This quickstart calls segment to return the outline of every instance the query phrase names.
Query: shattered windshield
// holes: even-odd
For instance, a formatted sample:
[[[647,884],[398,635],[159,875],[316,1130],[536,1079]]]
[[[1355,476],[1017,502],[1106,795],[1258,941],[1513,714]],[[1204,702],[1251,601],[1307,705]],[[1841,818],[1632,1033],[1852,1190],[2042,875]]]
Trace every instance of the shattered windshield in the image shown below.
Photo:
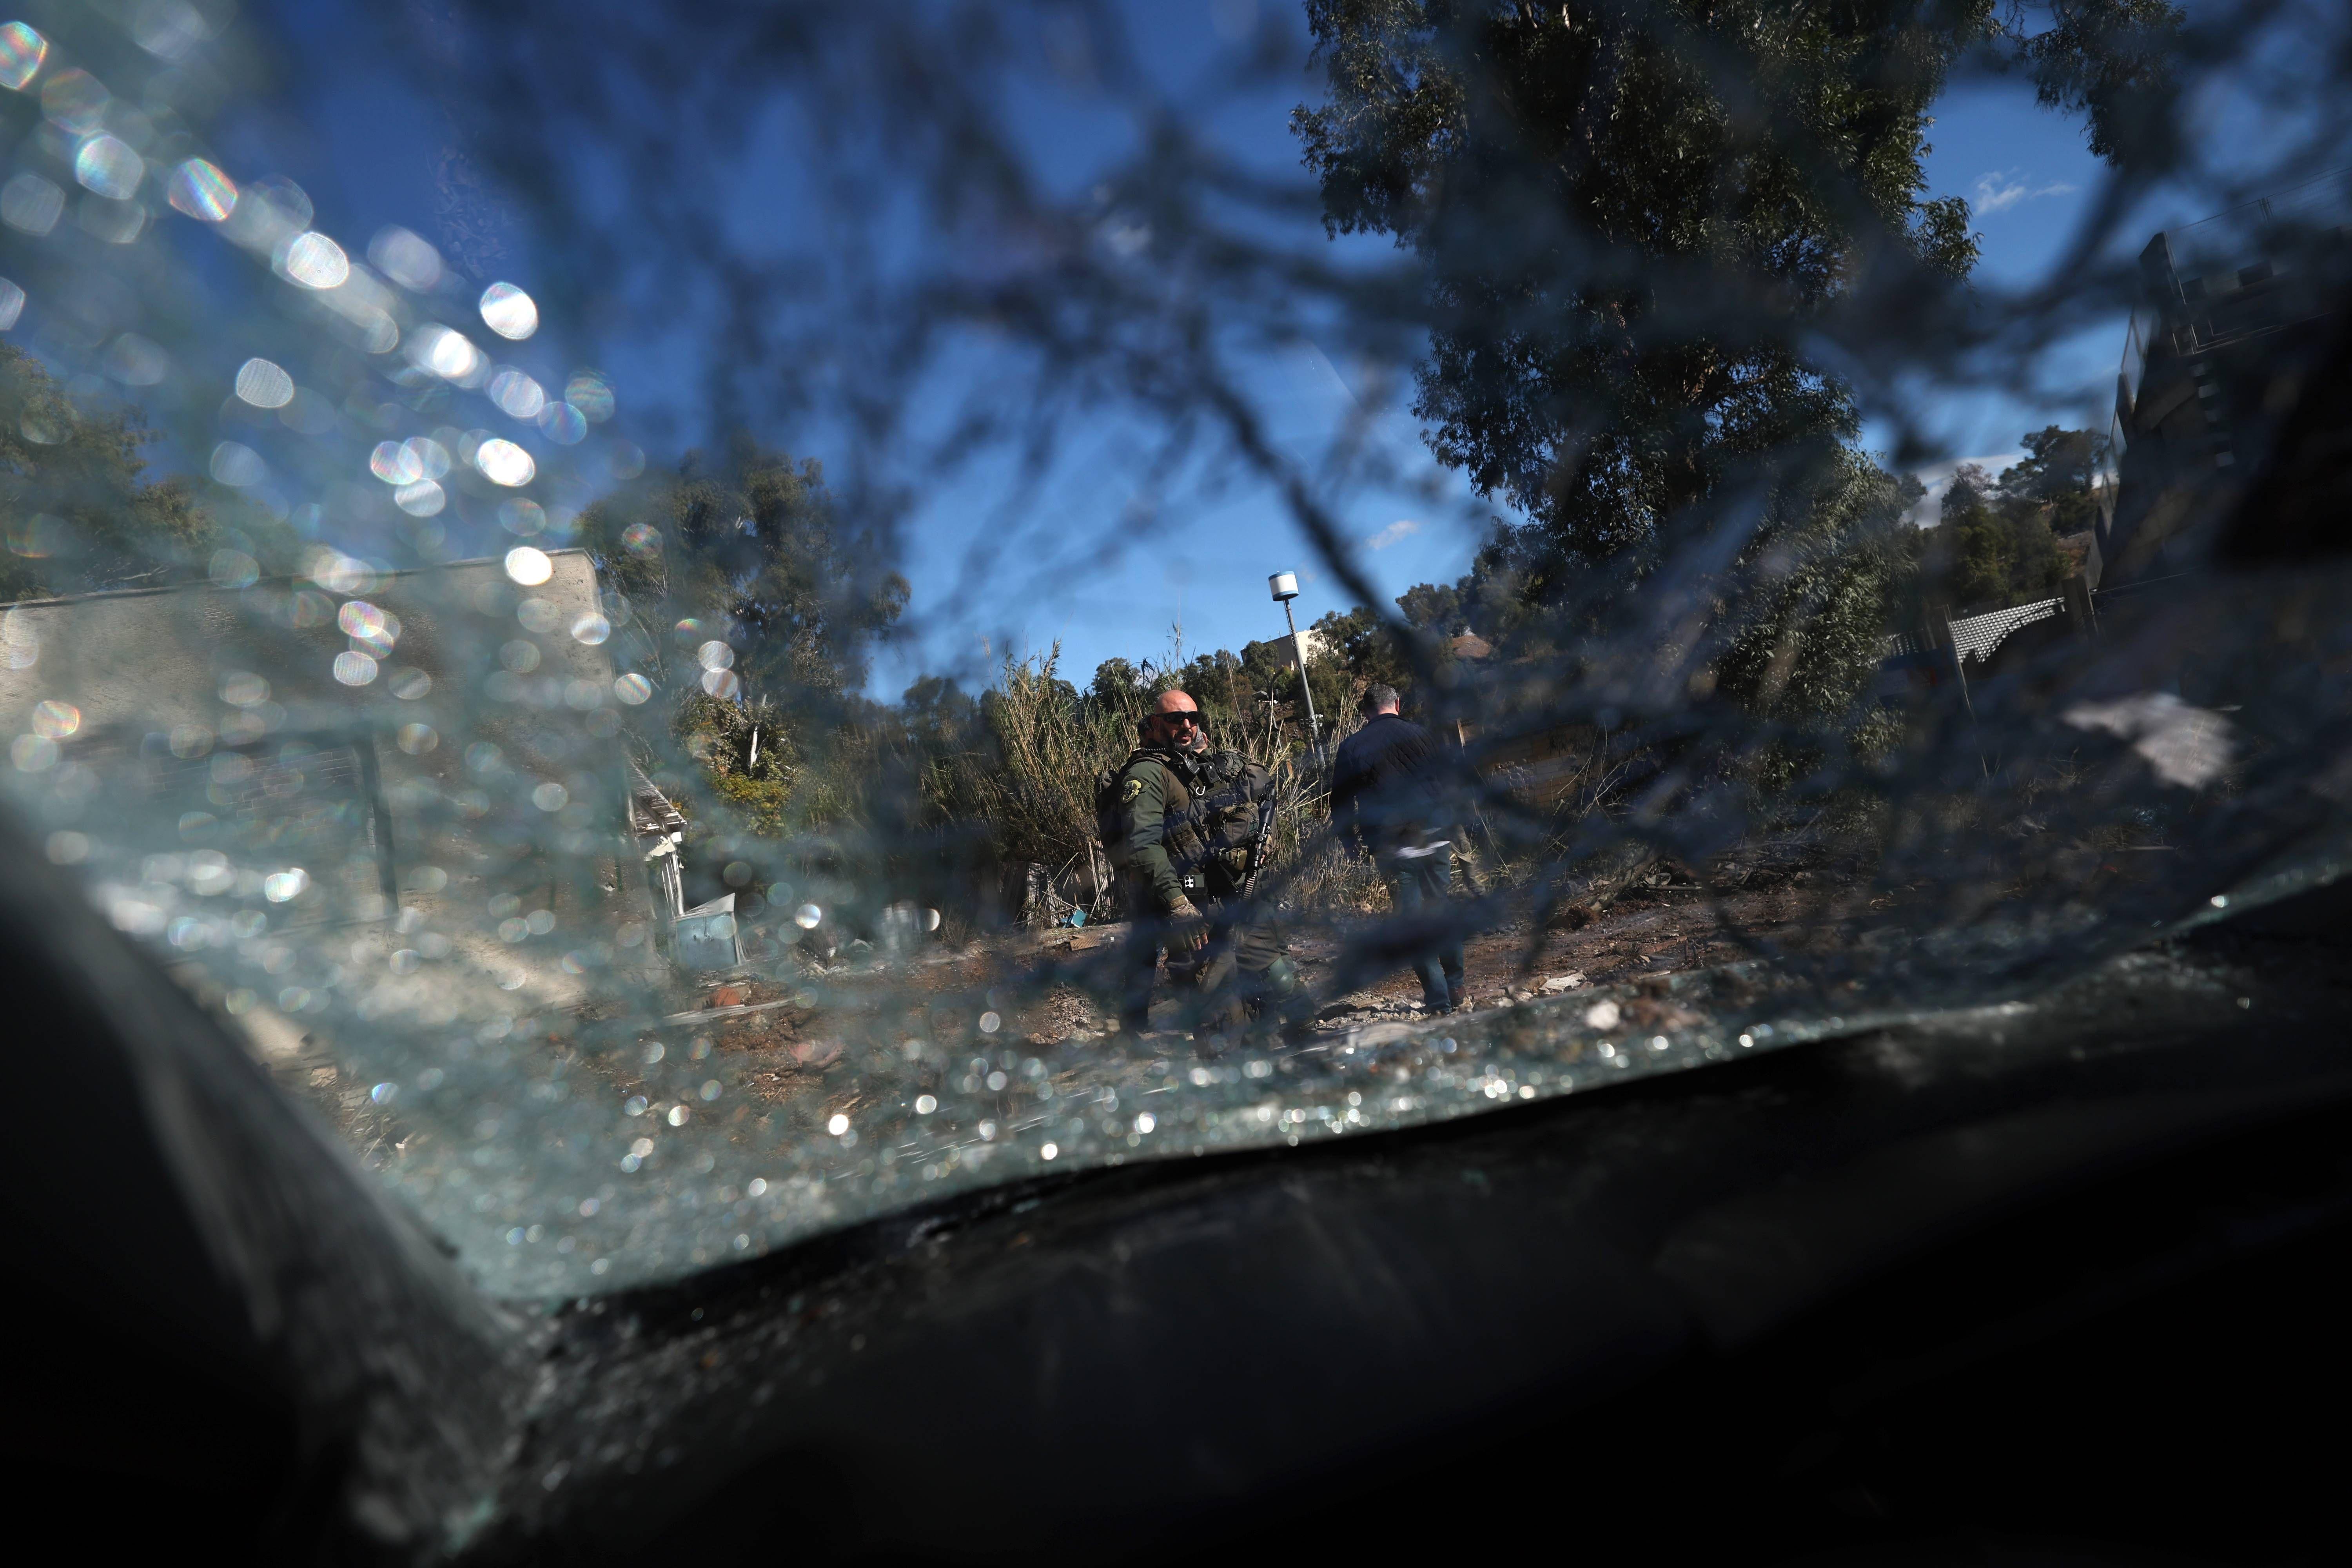
[[[2167,934],[2335,878],[2346,849],[2345,302],[2352,287],[2337,13],[2292,5],[1538,5],[1460,0],[609,6],[58,1],[0,26],[1,795],[16,835],[216,1016],[272,1079],[499,1297],[551,1300],[669,1279],[958,1193],[1138,1161],[1300,1145],[1475,1114],[1941,1009],[2004,1006]]]

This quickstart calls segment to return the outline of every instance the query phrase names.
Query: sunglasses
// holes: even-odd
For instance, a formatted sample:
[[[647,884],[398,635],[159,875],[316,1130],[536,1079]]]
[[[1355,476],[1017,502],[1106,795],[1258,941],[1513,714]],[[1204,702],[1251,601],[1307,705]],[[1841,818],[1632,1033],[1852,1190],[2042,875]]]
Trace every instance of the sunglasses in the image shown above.
[[[1200,721],[1198,714],[1191,711],[1158,712],[1153,718],[1163,724],[1174,726],[1198,727]]]

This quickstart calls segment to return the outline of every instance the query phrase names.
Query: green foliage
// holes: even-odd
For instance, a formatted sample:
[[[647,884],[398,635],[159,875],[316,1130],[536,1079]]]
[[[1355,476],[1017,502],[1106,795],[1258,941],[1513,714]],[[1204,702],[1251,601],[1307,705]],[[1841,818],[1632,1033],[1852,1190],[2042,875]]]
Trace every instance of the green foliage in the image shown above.
[[[2024,501],[2048,507],[2048,527],[2053,535],[2066,535],[2092,527],[2096,516],[2095,489],[2097,468],[2105,451],[2105,439],[2086,429],[2067,429],[2053,425],[2022,437],[2026,458],[2001,473],[1996,489],[2003,501]]]
[[[1407,624],[1440,636],[1454,636],[1471,628],[1462,586],[1422,584],[1410,588],[1395,601]]]
[[[1940,502],[1939,521],[1933,528],[1899,530],[1888,596],[1890,626],[1906,627],[1918,624],[1930,600],[1957,612],[2011,605],[2054,596],[2076,567],[2057,540],[2092,526],[2095,517],[2095,478],[2102,454],[2099,439],[2090,431],[2051,426],[2021,437],[2026,456],[1994,479],[1979,465],[1962,465]],[[1921,493],[1915,481],[1907,481],[1906,503]]]
[[[150,437],[129,413],[89,416],[77,410],[37,362],[11,345],[0,343],[0,528],[5,528],[6,552],[0,555],[0,601],[164,583],[201,576],[216,542],[213,521],[195,503],[192,486],[179,478],[144,485],[141,450]]]
[[[1892,244],[1931,270],[1963,276],[1975,259],[1962,202],[1924,200],[1927,111],[1955,54],[1990,33],[1991,0],[1962,0],[1925,26],[1916,6],[1659,4],[1611,9],[1499,6],[1471,0],[1309,0],[1308,17],[1330,89],[1328,105],[1293,116],[1334,232],[1389,232],[1426,256],[1442,312],[1417,405],[1438,455],[1533,520],[1516,561],[1539,599],[1578,565],[1631,554],[1637,570],[1733,467],[1851,433],[1854,418],[1843,392],[1802,363],[1789,345],[1803,321],[1842,290],[1860,256]]]
[[[950,678],[924,677],[909,686],[902,695],[899,713],[909,734],[917,742],[939,749],[952,745],[969,731],[980,714],[980,704]]]
[[[1525,585],[1509,565],[1511,538],[1507,531],[1482,550],[1471,571],[1450,584],[1417,584],[1398,597],[1396,604],[1406,624],[1442,641],[1468,632],[1490,641],[1513,639],[1530,618]]]
[[[908,590],[904,578],[880,564],[886,554],[845,526],[829,500],[818,465],[744,447],[723,474],[706,471],[697,458],[593,506],[582,518],[579,542],[594,556],[604,584],[625,597],[635,635],[624,645],[667,692],[672,735],[698,761],[715,795],[740,809],[747,831],[779,835],[793,816],[819,823],[856,813],[857,792],[833,788],[845,774],[830,765],[803,779],[807,754],[862,745],[854,722],[869,650],[904,610]],[[737,687],[723,698],[706,691],[695,650],[709,640],[730,645]]]
[[[672,731],[688,753],[698,760],[711,778],[734,777],[789,784],[798,758],[788,713],[771,700],[752,704],[719,699],[697,689],[680,696],[672,712]]]
[[[2066,566],[2039,503],[2022,497],[2004,497],[1992,489],[1982,468],[1969,464],[1957,473],[1943,500],[1939,528],[1948,536],[1944,545],[1952,552],[1948,591],[1955,606],[2011,605],[2051,595],[2065,579]]]
[[[1981,47],[2030,72],[2045,104],[2089,116],[2094,148],[2115,156],[2131,102],[2156,86],[2178,14],[2158,0],[2058,0],[2037,34],[1990,0],[1791,6],[1765,0],[1649,0],[1606,7],[1493,4],[1491,0],[1307,0],[1328,100],[1292,117],[1332,233],[1387,233],[1422,258],[1438,313],[1415,404],[1436,455],[1527,520],[1499,526],[1471,574],[1447,589],[1424,584],[1399,601],[1410,623],[1446,632],[1468,625],[1517,658],[1550,652],[1634,601],[1628,590],[1717,525],[1756,529],[1712,590],[1720,680],[1747,705],[1772,714],[1825,714],[1865,686],[1888,610],[1922,592],[1921,552],[1887,532],[1902,488],[1850,447],[1858,422],[1846,390],[1800,355],[1804,334],[1865,274],[1929,285],[1967,276],[1977,256],[1964,201],[1927,197],[1929,111],[1956,58]],[[2072,526],[2077,448],[2046,431],[2018,483],[2040,489],[2027,511],[1995,507],[1966,524],[1968,569],[2006,584],[2053,583],[2047,512]]]
[[[638,622],[679,668],[679,685],[697,673],[690,652],[701,639],[725,640],[735,647],[735,671],[747,690],[799,710],[834,706],[863,682],[870,645],[894,625],[907,604],[908,584],[884,563],[887,554],[845,525],[825,490],[819,464],[743,447],[724,472],[712,472],[690,456],[675,473],[653,476],[589,509],[581,521],[579,542],[594,555],[603,580],[629,599]],[[681,637],[670,635],[677,622],[690,619],[698,626]]]
[[[1037,862],[1056,868],[1088,859],[1095,841],[1094,782],[1098,771],[1123,759],[1135,744],[1134,721],[1150,677],[1120,660],[1108,661],[1085,696],[1058,674],[1059,646],[1041,657],[1006,659],[994,684],[975,701],[945,682],[919,682],[901,705],[894,743],[919,778],[923,808],[931,825],[984,837],[992,854],[1002,862]]]
[[[742,829],[757,837],[776,837],[783,835],[793,795],[789,783],[732,774],[713,779],[713,793],[733,811]]]
[[[1091,700],[1105,710],[1139,716],[1144,710],[1148,679],[1145,673],[1126,658],[1114,657],[1098,665],[1089,688]]]
[[[998,682],[981,700],[984,743],[956,759],[959,792],[973,804],[971,815],[989,823],[998,851],[1006,858],[1058,867],[1090,856],[1097,834],[1093,794],[1097,773],[1124,757],[1134,742],[1126,717],[1082,703],[1057,673],[1059,646],[1040,658],[1006,661]]]
[[[2159,154],[2175,118],[2174,86],[2167,58],[2185,20],[2184,13],[2163,0],[2052,0],[2047,8],[2050,26],[2023,42],[2021,50],[2035,81],[2038,100],[2043,106],[2084,114],[2087,143],[2095,155],[2116,161],[2129,145],[2144,159]]]
[[[1794,488],[1778,502],[1788,514],[1744,573],[1750,591],[1729,617],[1727,647],[1715,664],[1716,689],[1758,714],[1807,726],[1843,725],[1856,711],[1879,659],[1889,594],[1906,561],[1900,532],[1908,499],[1901,483],[1873,462],[1842,449],[1802,488]]]
[[[1345,613],[1328,612],[1314,623],[1313,629],[1328,657],[1336,661],[1348,677],[1350,702],[1365,686],[1374,683],[1388,684],[1406,692],[1414,685],[1414,668],[1406,647],[1391,626],[1367,607],[1358,606]]]

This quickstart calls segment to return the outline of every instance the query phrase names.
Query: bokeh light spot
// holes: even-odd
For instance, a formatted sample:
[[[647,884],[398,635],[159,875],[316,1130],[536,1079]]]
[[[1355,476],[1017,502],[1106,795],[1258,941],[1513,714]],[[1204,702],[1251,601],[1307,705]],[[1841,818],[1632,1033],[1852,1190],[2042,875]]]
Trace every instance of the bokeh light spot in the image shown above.
[[[0,222],[34,237],[46,236],[54,228],[63,210],[64,195],[58,185],[38,174],[25,172],[13,175],[0,190]]]
[[[516,341],[528,339],[538,330],[539,319],[536,304],[527,293],[509,282],[494,282],[484,290],[479,301],[479,310],[484,322],[502,337]]]
[[[204,224],[216,224],[237,208],[237,184],[201,157],[193,157],[174,169],[163,192],[173,208]]]
[[[280,268],[291,280],[311,289],[322,290],[338,288],[350,278],[350,263],[344,251],[331,237],[315,231],[303,231],[286,243],[279,262]]]
[[[166,186],[170,205],[186,216],[208,223],[220,223],[229,217],[238,203],[238,191],[235,183],[213,163],[200,158],[184,160],[174,171]]]
[[[377,444],[371,456],[370,471],[385,483],[398,486],[412,483],[423,478],[422,462],[407,444],[387,441]]]
[[[81,199],[77,211],[78,222],[84,230],[106,244],[130,245],[142,233],[148,214],[144,205],[134,201],[117,201],[99,196],[94,193]]]
[[[102,362],[106,374],[127,385],[149,386],[160,384],[171,370],[170,357],[159,344],[137,333],[123,333],[108,345]]]
[[[292,181],[281,175],[268,175],[244,185],[222,231],[235,242],[248,248],[276,257],[278,247],[309,229],[314,207],[307,193]]]
[[[40,97],[44,113],[52,122],[78,136],[90,135],[100,130],[111,96],[97,79],[79,68],[69,68],[52,76],[42,87]]]
[[[436,324],[427,324],[410,335],[408,352],[412,361],[444,379],[460,384],[476,384],[486,370],[487,360],[465,335]]]
[[[395,645],[400,628],[398,619],[373,604],[362,600],[352,600],[341,606],[337,617],[338,626],[347,636],[369,645],[374,652],[387,652]]]
[[[447,447],[436,438],[420,437],[411,438],[402,443],[402,450],[415,461],[417,474],[424,479],[436,479],[442,478],[449,471],[452,460]]]
[[[527,421],[539,418],[547,406],[546,395],[539,383],[524,372],[506,367],[497,372],[488,383],[488,392],[492,400],[501,410],[515,419]]]
[[[536,474],[536,465],[529,452],[510,441],[494,437],[480,443],[473,457],[474,466],[494,483],[511,488],[530,483]]]
[[[263,408],[281,408],[292,401],[296,387],[289,374],[273,362],[256,357],[247,361],[239,368],[235,384],[236,395],[247,404]]]
[[[224,442],[216,446],[210,458],[209,471],[217,482],[234,489],[246,489],[261,483],[268,476],[268,465],[258,453],[240,443]]]
[[[143,49],[162,59],[176,62],[184,58],[196,45],[212,36],[212,26],[189,0],[144,0],[133,8],[130,23],[132,38]]]
[[[589,423],[600,423],[612,417],[615,410],[615,399],[610,382],[602,373],[593,370],[583,370],[575,373],[567,382],[563,393],[563,400],[574,407]]]
[[[74,704],[58,700],[46,700],[36,705],[32,716],[32,728],[35,733],[47,740],[61,740],[75,734],[81,725],[81,712]]]
[[[552,574],[552,562],[545,552],[530,546],[519,546],[508,552],[505,560],[505,569],[509,578],[517,584],[526,586],[535,586],[548,582]]]
[[[558,444],[570,445],[578,443],[586,434],[586,421],[577,409],[567,403],[558,403],[548,405],[541,412],[537,423],[544,434]]]
[[[85,142],[73,160],[76,178],[85,188],[111,200],[127,200],[135,193],[145,173],[145,162],[128,144],[113,135],[99,134]]]
[[[428,242],[404,227],[390,226],[379,231],[369,246],[368,256],[376,268],[395,283],[415,292],[427,292],[440,281],[444,264],[437,250]]]
[[[0,27],[0,85],[16,91],[23,91],[45,63],[49,45],[42,35],[23,22],[11,22]]]

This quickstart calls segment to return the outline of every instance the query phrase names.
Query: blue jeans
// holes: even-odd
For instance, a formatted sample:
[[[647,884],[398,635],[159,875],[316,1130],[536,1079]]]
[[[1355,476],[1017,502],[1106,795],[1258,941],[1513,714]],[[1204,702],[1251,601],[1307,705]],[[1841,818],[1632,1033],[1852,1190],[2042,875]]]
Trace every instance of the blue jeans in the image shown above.
[[[1458,928],[1448,909],[1452,858],[1450,847],[1441,845],[1422,855],[1408,858],[1392,853],[1381,856],[1380,864],[1398,915],[1415,931],[1413,969],[1423,984],[1424,1003],[1433,1009],[1461,1005],[1465,999],[1464,985],[1464,949]]]

